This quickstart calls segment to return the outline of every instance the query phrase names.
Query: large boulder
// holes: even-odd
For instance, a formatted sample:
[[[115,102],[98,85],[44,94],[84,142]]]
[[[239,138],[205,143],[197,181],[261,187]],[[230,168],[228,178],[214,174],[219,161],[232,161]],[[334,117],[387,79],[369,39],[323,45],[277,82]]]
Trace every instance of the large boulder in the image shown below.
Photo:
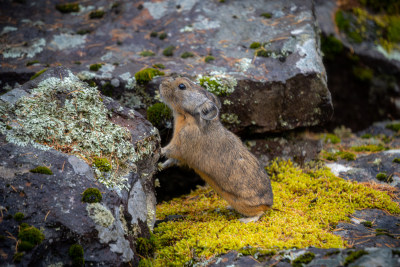
[[[318,32],[315,21],[313,1],[285,0],[240,2],[236,1],[182,1],[174,0],[139,3],[90,0],[75,6],[56,6],[60,1],[48,1],[0,3],[0,14],[4,19],[0,22],[2,42],[0,52],[0,78],[4,90],[23,80],[48,65],[52,66],[61,63],[68,67],[82,79],[92,80],[99,84],[103,92],[121,100],[132,107],[141,108],[143,112],[157,97],[156,90],[159,80],[147,86],[140,85],[143,80],[133,76],[141,69],[164,65],[163,72],[167,75],[174,73],[191,77],[221,97],[223,105],[221,116],[223,122],[233,131],[241,133],[259,133],[288,130],[300,127],[318,125],[329,119],[332,113],[331,97],[326,84],[326,76],[320,53]]]
[[[0,123],[0,193],[2,197],[1,208],[0,232],[3,239],[0,246],[3,261],[8,264],[21,262],[22,266],[82,265],[84,259],[87,264],[113,266],[129,266],[138,264],[139,258],[136,249],[136,241],[138,237],[149,237],[149,230],[154,226],[155,214],[154,174],[159,156],[159,138],[157,130],[137,112],[123,107],[113,100],[98,93],[97,89],[82,82],[65,67],[56,67],[48,70],[37,78],[1,96],[0,103],[1,114]]]

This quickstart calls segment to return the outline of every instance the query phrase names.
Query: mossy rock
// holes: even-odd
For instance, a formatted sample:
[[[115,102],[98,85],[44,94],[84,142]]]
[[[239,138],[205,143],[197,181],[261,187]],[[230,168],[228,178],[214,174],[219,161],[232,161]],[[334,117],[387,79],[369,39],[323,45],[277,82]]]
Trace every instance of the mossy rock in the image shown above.
[[[326,143],[337,144],[341,142],[341,139],[337,136],[334,134],[325,134],[324,137],[324,142]]]
[[[79,12],[80,10],[79,3],[67,3],[65,4],[58,4],[56,5],[56,9],[62,13],[66,13]]]
[[[167,121],[173,120],[172,119],[172,112],[171,110],[168,106],[163,103],[156,103],[148,108],[147,111],[147,120],[151,122],[155,127],[159,126]]]
[[[301,255],[298,257],[292,262],[292,266],[295,267],[300,267],[305,266],[302,264],[307,264],[311,262],[315,257],[315,254],[310,252],[306,252],[305,254]]]
[[[18,234],[18,239],[22,241],[28,242],[34,245],[34,246],[39,244],[43,241],[45,237],[43,233],[38,229],[33,226],[27,226],[29,227],[21,228]]]
[[[261,47],[261,43],[259,42],[253,42],[250,46],[249,48],[252,49],[256,49]]]
[[[356,146],[351,147],[352,150],[356,152],[378,152],[386,150],[388,150],[388,148],[382,145],[368,144],[370,145],[366,145]]]
[[[97,10],[90,12],[89,17],[91,19],[101,19],[105,14],[106,13],[102,10]]]
[[[175,49],[175,47],[173,46],[169,46],[163,50],[163,55],[169,57],[173,56],[173,52]]]
[[[153,257],[156,247],[156,239],[154,235],[152,233],[148,239],[147,238],[139,237],[136,242],[136,249],[137,253],[143,257],[147,258],[149,257]]]
[[[53,175],[53,172],[48,167],[44,166],[39,166],[35,168],[30,170],[30,172],[35,173],[37,173],[49,175]]]
[[[84,260],[84,251],[82,246],[78,244],[74,244],[72,245],[71,245],[68,251],[68,253],[72,260],[72,265],[75,266],[84,266],[85,261]]]
[[[102,64],[100,63],[97,63],[90,65],[89,68],[91,71],[98,71],[102,66]]]
[[[89,203],[97,203],[102,201],[102,195],[99,189],[95,188],[88,188],[83,192],[82,197],[82,202]]]
[[[204,60],[206,63],[210,63],[211,61],[215,60],[215,57],[208,55],[210,56],[206,56]]]
[[[185,52],[181,54],[181,58],[185,59],[190,57],[194,57],[194,54],[191,52]]]
[[[42,70],[37,72],[32,76],[31,75],[30,80],[32,80],[38,77],[46,71],[47,71],[47,68],[46,68]]]
[[[24,219],[25,215],[23,213],[19,212],[17,212],[16,214],[15,212],[14,219],[18,222],[20,222]]]
[[[400,123],[392,123],[388,124],[385,126],[386,128],[394,131],[397,132],[400,130]]]
[[[370,254],[364,250],[358,250],[360,251],[355,251],[350,253],[346,258],[344,264],[346,266],[352,263],[364,255]]]
[[[322,36],[321,39],[321,51],[322,49],[324,59],[330,60],[334,60],[336,56],[340,55],[343,51],[343,45],[341,41],[334,37],[335,36],[329,35],[331,36]]]
[[[163,76],[164,74],[165,73],[157,69],[149,68],[147,68],[140,71],[135,74],[135,78],[137,82],[142,84],[147,83],[152,80],[155,76]]]

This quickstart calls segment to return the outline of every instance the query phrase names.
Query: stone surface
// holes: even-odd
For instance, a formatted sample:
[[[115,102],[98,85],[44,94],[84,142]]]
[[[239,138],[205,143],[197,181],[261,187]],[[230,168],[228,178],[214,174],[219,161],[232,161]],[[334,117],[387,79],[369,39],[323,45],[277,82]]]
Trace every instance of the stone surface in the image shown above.
[[[400,258],[396,249],[384,248],[367,248],[363,250],[366,254],[352,261],[346,261],[349,256],[354,252],[361,251],[360,249],[322,249],[310,247],[306,249],[295,249],[279,251],[278,253],[272,256],[265,256],[259,253],[249,256],[244,256],[235,251],[233,251],[210,260],[205,266],[235,266],[239,267],[256,266],[273,266],[286,267],[295,266],[297,265],[292,265],[295,259],[306,253],[312,253],[314,257],[311,262],[299,266],[398,266],[400,263]],[[201,267],[205,265],[197,265]]]
[[[152,102],[159,80],[143,88],[135,85],[134,74],[141,69],[157,63],[164,63],[166,76],[175,73],[192,77],[199,75],[234,78],[236,85],[232,94],[221,97],[224,106],[221,113],[225,122],[233,131],[242,133],[253,132],[281,131],[306,126],[318,125],[329,119],[332,113],[331,97],[326,85],[326,77],[319,50],[319,39],[316,26],[312,1],[289,0],[281,1],[254,1],[250,3],[233,1],[211,1],[179,0],[140,2],[123,1],[115,2],[103,0],[80,3],[80,12],[63,14],[54,8],[58,1],[39,1],[21,3],[11,0],[0,3],[1,17],[0,25],[2,42],[0,50],[0,78],[3,91],[25,81],[34,73],[49,65],[53,66],[60,63],[69,68],[82,79],[95,80],[104,92],[134,107],[143,109]],[[254,50],[248,48],[252,42],[267,43],[268,57],[254,56]],[[99,9],[105,12],[103,18],[89,19],[89,13]],[[171,45],[175,48],[173,57],[163,56],[163,49]],[[97,71],[89,71],[89,65],[102,62],[102,67]],[[156,54],[147,58],[139,54],[149,49]],[[165,33],[167,38],[151,37],[151,32]],[[195,56],[184,59],[179,56],[185,52],[192,52]],[[204,59],[210,54],[216,59],[206,64]]]
[[[339,31],[335,21],[335,14],[339,9],[338,4],[342,3],[345,10],[345,6],[356,7],[358,1],[342,2],[331,0],[316,0],[315,5],[315,13],[321,32],[322,49],[325,54],[323,61],[328,75],[328,87],[332,95],[332,100],[335,112],[331,122],[326,126],[331,130],[340,125],[344,125],[355,131],[359,131],[370,126],[374,122],[400,117],[400,57],[389,56],[374,40],[364,40],[360,43],[351,42],[344,33]],[[341,46],[328,41],[332,37],[340,41]],[[391,51],[392,55],[400,55],[398,48]],[[359,73],[367,73],[368,77],[362,77]],[[361,31],[361,27],[356,28]]]
[[[79,244],[83,247],[85,263],[97,266],[136,266],[140,260],[135,247],[136,237],[149,237],[149,228],[155,224],[155,213],[154,174],[159,156],[159,140],[153,126],[135,111],[122,107],[114,100],[104,97],[103,102],[108,109],[113,122],[128,129],[132,136],[131,140],[138,151],[147,148],[152,148],[135,162],[136,169],[130,169],[127,174],[127,188],[121,190],[107,187],[98,181],[94,169],[79,154],[75,155],[67,154],[52,148],[43,150],[30,144],[23,146],[8,142],[4,134],[0,134],[0,194],[2,198],[0,205],[2,215],[0,221],[0,233],[4,238],[0,246],[2,264],[12,264],[16,247],[20,223],[26,223],[40,229],[45,237],[42,243],[25,253],[21,260],[21,266],[71,265],[73,260],[68,256],[68,248],[74,244]],[[32,89],[42,82],[54,78],[74,79],[73,74],[67,69],[59,67],[50,69],[37,78],[23,85],[20,89],[1,96],[0,103],[3,108],[5,103],[13,104],[21,97],[30,94]],[[88,188],[99,188],[102,194],[102,202],[90,204],[82,202],[82,193]],[[48,166],[54,174],[50,175],[29,172],[37,166]],[[23,212],[24,218],[19,222],[12,217],[18,212]]]

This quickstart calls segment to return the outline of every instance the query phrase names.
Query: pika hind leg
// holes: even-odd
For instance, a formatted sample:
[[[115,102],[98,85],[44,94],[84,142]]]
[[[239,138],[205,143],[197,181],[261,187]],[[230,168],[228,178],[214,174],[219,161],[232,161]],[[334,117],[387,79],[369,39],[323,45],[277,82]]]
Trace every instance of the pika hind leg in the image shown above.
[[[259,215],[258,215],[251,217],[247,217],[239,219],[240,222],[245,223],[254,222],[258,221],[258,219],[263,215],[261,214]]]

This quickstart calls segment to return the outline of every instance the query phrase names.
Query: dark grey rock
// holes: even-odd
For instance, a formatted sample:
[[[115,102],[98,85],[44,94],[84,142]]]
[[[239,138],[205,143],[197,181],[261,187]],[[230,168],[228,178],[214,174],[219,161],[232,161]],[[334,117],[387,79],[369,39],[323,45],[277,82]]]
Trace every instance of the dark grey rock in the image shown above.
[[[81,12],[64,14],[54,9],[58,1],[35,1],[35,5],[6,2],[0,4],[0,15],[4,18],[0,24],[2,31],[0,78],[2,86],[25,82],[27,77],[49,65],[62,64],[70,69],[82,79],[96,81],[103,93],[116,98],[123,97],[122,101],[132,107],[140,107],[144,113],[145,108],[154,101],[154,94],[160,79],[146,86],[137,86],[133,75],[140,70],[158,63],[164,64],[166,75],[176,74],[193,77],[200,75],[210,75],[230,80],[233,93],[228,96],[220,96],[223,104],[221,115],[225,124],[234,131],[240,133],[255,132],[282,131],[300,127],[318,125],[328,120],[333,112],[330,94],[327,88],[325,70],[320,56],[318,31],[315,22],[313,2],[296,0],[239,2],[235,1],[178,1],[146,2],[138,9],[140,3],[134,4],[130,1],[120,1],[116,7],[113,1],[104,0],[81,3]],[[254,56],[254,50],[248,48],[252,42],[266,43],[265,48],[269,57]],[[88,19],[89,12],[102,8],[106,14],[100,19]],[[163,49],[171,45],[175,47],[173,58],[163,56]],[[149,37],[152,32],[167,33],[165,39]],[[104,63],[98,71],[89,71],[89,66],[95,63]],[[145,50],[152,50],[156,55],[145,58],[139,54]],[[183,59],[179,56],[185,52],[192,52],[194,57]],[[204,60],[207,55],[211,55],[216,59],[207,64]],[[271,18],[262,17],[262,13],[271,13]],[[50,15],[43,17],[44,12]]]
[[[2,134],[0,134],[0,195],[2,196],[1,209],[4,219],[0,221],[0,235],[18,238],[19,224],[26,223],[40,229],[45,237],[42,243],[25,253],[19,266],[48,266],[54,264],[71,265],[72,261],[68,254],[69,247],[74,244],[80,244],[84,250],[84,257],[86,264],[97,266],[137,266],[140,256],[136,253],[135,240],[139,237],[147,237],[155,222],[155,210],[154,175],[159,155],[159,137],[153,126],[135,111],[121,107],[118,103],[111,99],[104,97],[103,103],[109,108],[110,119],[116,124],[127,128],[132,135],[132,142],[136,150],[144,153],[135,162],[136,167],[129,170],[126,175],[127,180],[126,189],[110,188],[101,183],[94,171],[80,156],[63,153],[52,148],[43,151],[44,146],[37,146],[34,142],[20,145],[10,138],[7,131],[15,131],[14,127],[7,130],[4,126],[5,120],[12,117],[17,118],[19,114],[12,114],[10,109],[3,109],[16,103],[13,97],[3,97],[0,101],[0,107],[7,112],[3,114],[0,123]],[[12,91],[2,96],[29,96],[34,88],[43,82],[58,79],[69,79],[77,83],[81,82],[64,66],[50,69],[36,79],[24,84],[16,93]],[[16,251],[16,239],[7,238],[0,243],[3,264],[13,264],[13,256]],[[82,203],[82,193],[88,188],[99,188],[103,198],[100,203]],[[54,174],[50,175],[29,172],[37,166],[48,166]],[[25,216],[20,223],[12,218],[16,212],[22,212]],[[60,95],[60,105],[66,100]],[[85,84],[78,84],[83,88]]]

